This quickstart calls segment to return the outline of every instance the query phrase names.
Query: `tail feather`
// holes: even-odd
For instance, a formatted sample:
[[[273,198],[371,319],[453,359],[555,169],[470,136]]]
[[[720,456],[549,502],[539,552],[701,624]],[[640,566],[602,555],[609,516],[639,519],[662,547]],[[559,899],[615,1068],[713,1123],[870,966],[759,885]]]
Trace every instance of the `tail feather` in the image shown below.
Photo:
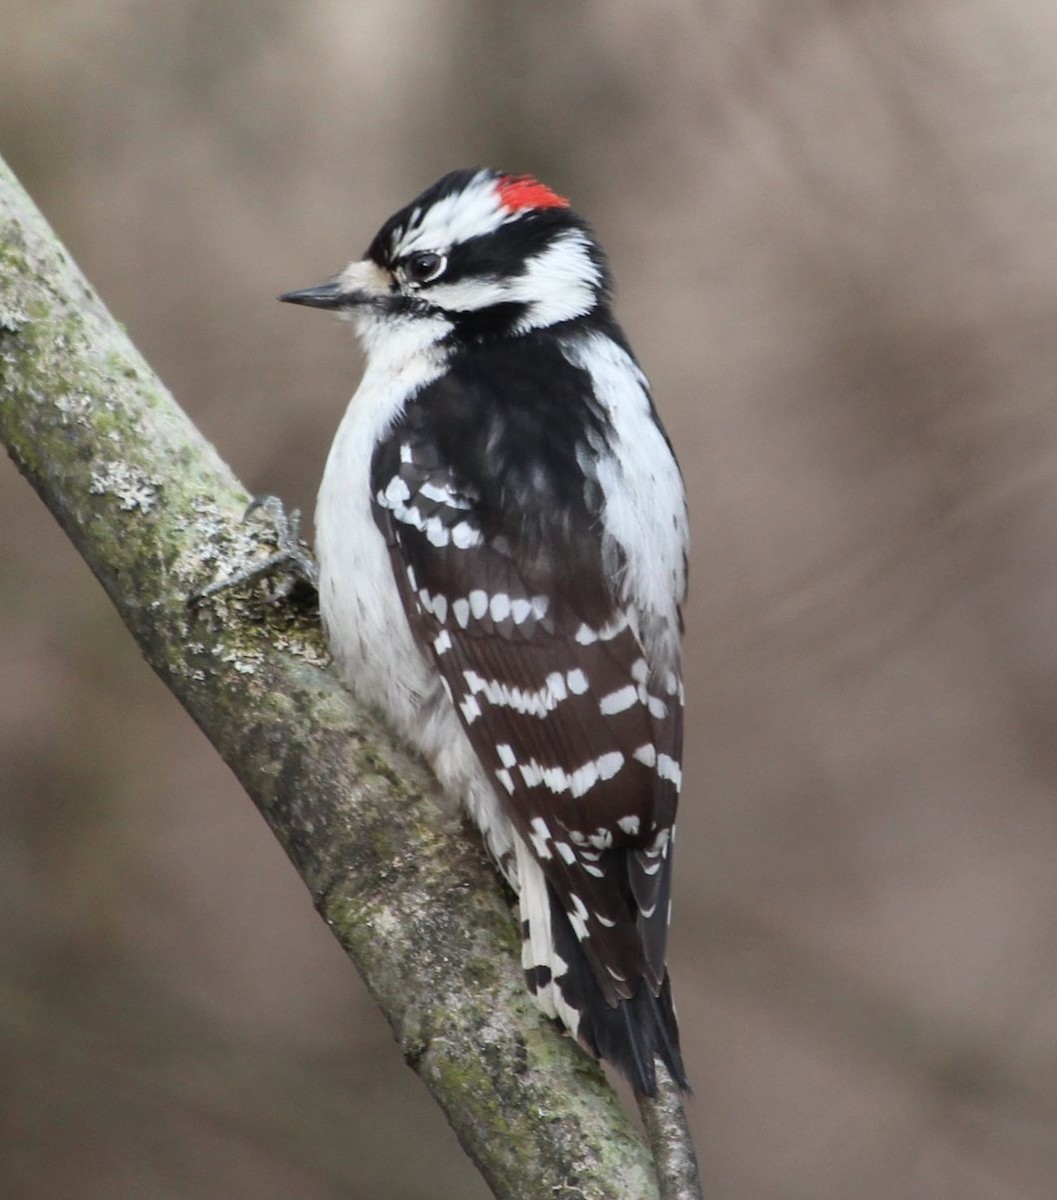
[[[673,1007],[669,977],[666,971],[659,991],[655,996],[646,978],[639,979],[635,995],[612,1004],[606,999],[586,955],[554,891],[546,885],[549,904],[533,905],[530,913],[522,877],[522,908],[523,958],[528,986],[547,1013],[560,1019],[592,1055],[615,1064],[640,1095],[655,1096],[657,1091],[655,1060],[659,1057],[680,1089],[690,1090],[681,1055],[677,1023]]]
[[[581,956],[584,972],[582,998],[575,1000],[566,995],[570,1003],[583,1006],[579,1032],[580,1039],[597,1056],[614,1063],[628,1079],[638,1093],[654,1097],[657,1092],[655,1058],[662,1061],[673,1079],[682,1090],[690,1088],[680,1051],[677,1025],[671,999],[670,981],[666,972],[659,995],[654,996],[646,980],[641,980],[635,996],[618,1002],[614,1009],[606,1002],[585,959]],[[579,980],[578,963],[573,962],[566,977],[571,990]]]

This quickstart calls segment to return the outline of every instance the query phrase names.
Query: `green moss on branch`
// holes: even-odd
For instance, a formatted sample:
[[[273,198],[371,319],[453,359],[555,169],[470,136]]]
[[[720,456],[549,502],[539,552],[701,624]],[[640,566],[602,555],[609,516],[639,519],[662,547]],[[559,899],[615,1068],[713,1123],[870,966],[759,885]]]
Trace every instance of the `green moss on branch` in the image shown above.
[[[409,1059],[440,1102],[461,1140],[499,1197],[577,1197],[647,1200],[657,1194],[648,1155],[597,1068],[537,1016],[522,986],[509,907],[477,846],[437,795],[428,773],[353,702],[326,666],[326,652],[315,623],[291,610],[262,614],[259,605],[227,596],[194,608],[187,596],[255,553],[264,526],[240,520],[249,497],[210,445],[195,430],[84,280],[6,167],[0,167],[0,437],[107,591],[149,663],[178,697],[245,786],[307,885],[321,914],[362,972]]]

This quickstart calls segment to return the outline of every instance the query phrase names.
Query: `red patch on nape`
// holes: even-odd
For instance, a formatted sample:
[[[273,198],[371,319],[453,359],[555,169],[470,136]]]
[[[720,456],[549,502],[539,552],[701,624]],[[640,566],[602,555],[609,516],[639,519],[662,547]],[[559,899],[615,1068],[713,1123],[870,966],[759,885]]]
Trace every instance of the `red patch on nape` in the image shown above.
[[[568,208],[569,204],[568,200],[554,193],[550,188],[528,175],[505,175],[498,180],[496,188],[501,204],[510,212],[516,212],[528,209],[539,209],[557,207]]]

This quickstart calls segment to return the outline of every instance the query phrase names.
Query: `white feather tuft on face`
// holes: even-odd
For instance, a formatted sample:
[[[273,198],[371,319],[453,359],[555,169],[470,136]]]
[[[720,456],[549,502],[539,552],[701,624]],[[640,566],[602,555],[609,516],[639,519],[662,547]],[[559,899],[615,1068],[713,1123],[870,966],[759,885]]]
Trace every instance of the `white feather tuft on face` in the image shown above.
[[[383,294],[387,292],[392,281],[392,277],[386,269],[369,259],[352,261],[336,278],[346,291]]]
[[[594,307],[602,280],[601,270],[591,256],[591,245],[586,235],[579,230],[569,230],[557,236],[542,253],[528,260],[525,273],[511,280],[509,298],[530,306],[518,326],[521,331],[548,326],[586,314]]]

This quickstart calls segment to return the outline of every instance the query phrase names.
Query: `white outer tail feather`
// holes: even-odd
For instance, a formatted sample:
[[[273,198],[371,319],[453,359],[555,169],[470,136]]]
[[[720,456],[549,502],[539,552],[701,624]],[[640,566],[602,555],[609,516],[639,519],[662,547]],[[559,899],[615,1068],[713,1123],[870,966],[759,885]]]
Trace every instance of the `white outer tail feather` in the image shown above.
[[[519,895],[520,916],[523,926],[527,925],[528,933],[522,940],[522,965],[527,974],[541,966],[549,969],[551,978],[547,983],[537,986],[534,994],[536,1002],[546,1015],[558,1018],[574,1036],[578,1037],[581,1014],[566,1003],[556,981],[567,973],[569,964],[556,953],[551,926],[551,904],[548,886],[539,863],[519,835],[514,833],[514,844],[520,890]]]

